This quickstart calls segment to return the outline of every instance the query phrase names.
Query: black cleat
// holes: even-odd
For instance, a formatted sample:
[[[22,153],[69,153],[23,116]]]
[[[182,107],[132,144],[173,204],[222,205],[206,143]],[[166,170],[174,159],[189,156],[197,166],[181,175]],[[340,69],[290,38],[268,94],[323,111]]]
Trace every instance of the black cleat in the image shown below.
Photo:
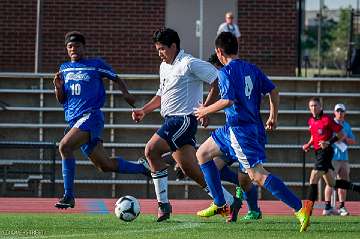
[[[158,202],[158,215],[157,222],[160,222],[166,220],[170,218],[170,214],[172,213],[172,205],[171,207],[170,203],[164,203]]]
[[[64,194],[63,198],[59,199],[59,203],[58,201],[54,206],[59,209],[61,209],[74,208],[75,206],[75,199],[72,197],[65,195]]]
[[[238,217],[239,210],[241,209],[242,205],[242,200],[240,198],[234,197],[234,201],[230,207],[230,214],[227,219],[227,222],[236,222]]]

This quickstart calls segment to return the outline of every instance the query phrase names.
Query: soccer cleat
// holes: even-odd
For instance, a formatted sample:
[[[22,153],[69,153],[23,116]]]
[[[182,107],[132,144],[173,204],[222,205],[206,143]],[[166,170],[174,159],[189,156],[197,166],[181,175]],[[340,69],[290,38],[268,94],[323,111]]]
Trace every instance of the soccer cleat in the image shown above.
[[[342,216],[348,216],[349,214],[349,213],[345,207],[342,207],[338,209],[338,214],[340,214]]]
[[[170,214],[172,213],[172,205],[171,207],[170,203],[164,203],[158,202],[158,215],[157,222],[160,222],[166,220],[170,218]]]
[[[262,219],[262,215],[261,211],[252,211],[250,210],[245,216],[241,218],[242,221],[246,221],[257,220]]]
[[[206,218],[211,217],[218,214],[224,217],[228,217],[230,214],[230,210],[229,206],[225,204],[224,206],[220,207],[219,207],[212,202],[210,206],[207,208],[203,210],[197,212],[197,216],[204,217]]]
[[[230,206],[230,213],[227,219],[227,222],[236,222],[238,217],[239,210],[241,209],[242,205],[242,195],[241,193],[240,198],[236,197],[234,197],[234,201]]]
[[[142,164],[145,167],[146,171],[145,176],[151,177],[151,169],[148,162],[147,162],[146,158],[142,157],[141,157],[137,160],[138,164]]]
[[[64,194],[63,198],[59,199],[59,203],[58,201],[54,206],[59,209],[61,209],[74,208],[75,206],[75,199],[72,197],[65,195]]]
[[[312,211],[313,206],[313,202],[309,200],[305,200],[304,202],[304,206],[297,212],[296,211],[295,215],[299,221],[301,226],[300,228],[300,232],[305,232],[310,224],[310,218]]]
[[[322,213],[322,215],[326,216],[335,215],[339,215],[339,213],[332,207],[328,208],[330,209],[324,209]]]

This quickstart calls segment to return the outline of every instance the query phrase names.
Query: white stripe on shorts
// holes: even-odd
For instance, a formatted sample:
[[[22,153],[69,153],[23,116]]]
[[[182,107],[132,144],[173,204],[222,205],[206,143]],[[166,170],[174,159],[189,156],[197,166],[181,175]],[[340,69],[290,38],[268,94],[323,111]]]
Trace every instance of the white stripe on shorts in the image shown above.
[[[84,116],[77,121],[74,125],[73,128],[78,128],[87,120],[88,120],[91,114],[92,113],[86,113],[88,114],[84,114]]]
[[[189,117],[185,116],[182,117],[184,117],[184,121],[182,125],[178,131],[173,135],[172,140],[174,144],[177,147],[175,148],[179,148],[176,144],[175,142],[188,128],[190,124],[190,120]]]
[[[250,168],[250,165],[245,154],[244,154],[242,149],[235,136],[234,132],[233,132],[231,127],[229,127],[230,136],[231,146],[233,149],[239,162],[240,163],[241,163],[244,168]]]

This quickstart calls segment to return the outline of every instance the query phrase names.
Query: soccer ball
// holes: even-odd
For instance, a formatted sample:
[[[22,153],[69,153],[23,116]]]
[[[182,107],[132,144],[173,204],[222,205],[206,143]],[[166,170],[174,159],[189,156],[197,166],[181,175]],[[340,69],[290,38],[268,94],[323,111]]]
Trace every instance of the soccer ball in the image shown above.
[[[128,196],[124,196],[117,200],[115,204],[115,213],[116,217],[124,221],[128,222],[132,221],[137,218],[137,217],[140,213],[140,206],[139,202],[135,197],[127,195]]]

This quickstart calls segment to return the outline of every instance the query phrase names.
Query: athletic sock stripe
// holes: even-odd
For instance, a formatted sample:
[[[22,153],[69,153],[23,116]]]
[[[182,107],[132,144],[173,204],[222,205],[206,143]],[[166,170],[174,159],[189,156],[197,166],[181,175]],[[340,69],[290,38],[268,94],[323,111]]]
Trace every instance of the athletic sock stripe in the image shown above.
[[[152,178],[154,179],[166,177],[168,176],[168,172],[167,169],[163,169],[165,170],[158,171],[151,173]]]

